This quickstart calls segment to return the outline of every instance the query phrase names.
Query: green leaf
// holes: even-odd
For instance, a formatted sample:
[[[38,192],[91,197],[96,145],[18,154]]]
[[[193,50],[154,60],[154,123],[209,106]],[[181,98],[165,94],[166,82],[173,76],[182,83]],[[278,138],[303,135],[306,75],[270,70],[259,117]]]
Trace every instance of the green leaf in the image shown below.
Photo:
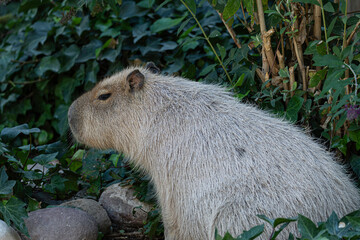
[[[52,56],[48,56],[43,58],[42,58],[39,64],[35,70],[35,71],[38,76],[42,76],[45,72],[50,71],[57,72],[59,71],[61,66],[59,61],[56,57]]]
[[[223,13],[223,17],[225,21],[227,20],[235,14],[239,9],[241,5],[241,0],[228,0],[226,4]]]
[[[76,31],[78,36],[80,37],[81,35],[84,31],[88,31],[91,30],[89,23],[89,16],[86,16],[82,18],[80,25],[76,27]]]
[[[224,59],[226,55],[226,51],[225,47],[222,46],[218,43],[217,42],[217,46],[219,50],[220,54],[221,60],[225,60]]]
[[[186,20],[182,23],[177,31],[177,35],[181,34],[180,33],[185,27],[191,19],[192,18],[190,18]]]
[[[286,118],[292,122],[293,122],[297,121],[298,117],[298,113],[301,108],[303,104],[304,100],[302,97],[295,95],[290,100],[287,107],[286,114]]]
[[[303,239],[307,239],[311,240],[315,238],[317,235],[318,231],[316,226],[311,220],[300,214],[298,216],[298,230],[300,233]]]
[[[48,154],[43,154],[39,155],[32,159],[34,162],[39,164],[43,166],[45,166],[49,168],[49,167],[53,167],[55,166],[48,164],[52,161],[55,160],[57,155],[58,155],[58,152],[54,152],[56,153]]]
[[[154,22],[150,28],[151,32],[154,33],[160,32],[164,30],[169,29],[181,23],[182,21],[187,15],[184,16],[180,18],[173,19],[169,18],[162,18]]]
[[[16,181],[12,180],[8,180],[8,175],[6,174],[5,167],[3,166],[0,171],[0,195],[4,195],[11,194],[12,192],[12,190],[16,183]]]
[[[209,65],[202,70],[199,74],[200,77],[203,76],[207,75],[208,73],[214,70],[217,65],[218,64],[212,64],[210,65]]]
[[[27,217],[27,213],[25,209],[26,204],[22,202],[22,201],[14,197],[11,197],[8,201],[4,201],[0,202],[0,213],[1,213],[5,221],[9,226],[11,221],[14,224],[17,229],[26,234],[28,234],[27,231],[25,224],[23,219]]]
[[[358,131],[349,131],[349,136],[351,140],[357,143],[360,143],[360,130],[356,130]]]
[[[55,193],[53,194],[60,192],[60,193],[64,193],[66,189],[65,184],[68,180],[69,179],[63,178],[63,177],[59,175],[56,175],[51,177],[51,183],[45,185],[44,190],[51,193]]]
[[[152,8],[152,7],[155,2],[155,0],[144,0],[140,2],[137,4],[137,6],[145,8]]]
[[[41,130],[37,128],[33,128],[29,129],[27,124],[23,124],[12,128],[5,128],[1,131],[0,136],[3,141],[7,142],[14,139],[15,138],[21,133],[27,135],[31,134],[32,133],[39,133],[40,131]]]
[[[327,66],[330,68],[342,68],[344,64],[343,63],[340,58],[337,57],[337,56],[329,54],[321,56],[322,55],[317,55],[313,57],[314,65],[315,66]]]
[[[196,5],[195,0],[184,0],[185,3],[189,8],[194,15],[196,14]]]
[[[254,239],[263,233],[264,229],[264,224],[263,224],[251,228],[250,230],[246,231],[243,232],[240,237],[240,240],[252,240]],[[238,237],[237,239],[239,239]]]
[[[316,72],[316,74],[312,77],[311,78],[309,82],[309,86],[310,88],[315,87],[324,79],[327,72],[327,69],[323,69],[321,70]]]
[[[62,50],[62,55],[60,55],[59,60],[61,64],[61,68],[59,72],[65,72],[71,69],[74,65],[76,60],[80,53],[80,50],[78,46],[74,44],[73,44],[68,47]]]
[[[318,0],[294,0],[291,2],[293,2],[308,3],[320,6],[320,2],[319,4]]]
[[[58,120],[58,124],[55,126],[54,126],[56,130],[57,130],[60,135],[64,136],[68,128],[67,115],[68,110],[69,106],[63,105],[59,105],[55,112],[54,117]]]
[[[332,2],[327,2],[329,3],[326,3],[323,7],[325,11],[333,13],[334,11],[335,13],[335,10],[331,3]]]
[[[211,32],[209,36],[209,38],[214,38],[222,35],[221,34],[218,30],[217,30],[215,30]]]
[[[76,60],[77,63],[86,62],[92,59],[96,59],[96,55],[95,51],[103,45],[102,41],[95,39],[93,39],[90,43],[84,46],[82,46],[80,53],[77,59]]]
[[[236,83],[234,84],[233,88],[238,87],[240,87],[243,83],[245,78],[245,74],[243,73],[238,79]]]
[[[354,172],[355,172],[358,177],[360,177],[360,156],[354,154],[351,156],[350,163],[351,167]]]
[[[339,222],[339,219],[335,212],[333,212],[326,222],[326,228],[329,233],[333,235],[337,235]]]

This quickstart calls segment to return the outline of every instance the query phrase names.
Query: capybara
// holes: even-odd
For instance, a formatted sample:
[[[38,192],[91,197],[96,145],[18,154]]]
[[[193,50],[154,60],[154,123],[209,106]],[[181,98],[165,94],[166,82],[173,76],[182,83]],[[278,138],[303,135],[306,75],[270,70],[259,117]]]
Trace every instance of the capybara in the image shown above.
[[[221,236],[228,232],[236,236],[256,225],[264,223],[256,214],[263,214],[271,218],[284,217],[295,217],[299,213],[304,215],[315,221],[326,220],[334,210],[339,215],[344,215],[359,208],[360,199],[358,190],[345,172],[344,168],[320,144],[297,127],[249,104],[240,102],[222,87],[188,80],[178,77],[162,75],[152,62],[145,67],[130,67],[100,82],[90,91],[86,93],[73,102],[68,112],[69,125],[76,140],[91,147],[102,149],[114,149],[125,154],[136,165],[150,175],[155,187],[163,218],[166,240],[181,240],[190,239],[203,240],[214,239],[216,228]],[[265,232],[259,239],[268,239],[272,229],[265,225]],[[293,222],[288,227],[291,232],[297,228]],[[286,239],[285,233],[278,238]]]

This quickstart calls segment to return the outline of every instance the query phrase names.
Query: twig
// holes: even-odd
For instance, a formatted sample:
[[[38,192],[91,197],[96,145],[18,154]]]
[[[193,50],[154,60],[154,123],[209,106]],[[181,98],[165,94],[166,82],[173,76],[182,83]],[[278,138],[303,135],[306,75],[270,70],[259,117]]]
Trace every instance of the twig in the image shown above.
[[[351,42],[358,29],[360,25],[360,20],[359,20],[356,25],[355,27],[349,36],[346,42],[347,42],[347,45],[350,45]]]
[[[11,60],[11,62],[16,63],[18,63],[22,66],[26,64],[36,63],[40,61],[38,59],[34,59],[36,60],[25,61]]]
[[[256,73],[263,83],[265,82],[265,77],[262,71],[258,68],[256,68]]]
[[[345,64],[352,73],[353,73],[355,82],[355,92],[354,96],[357,97],[358,84],[357,80],[357,76],[355,72],[350,65],[344,62],[344,66]]]
[[[47,80],[45,79],[40,78],[37,80],[32,81],[20,82],[14,82],[10,80],[8,82],[13,85],[15,86],[16,84],[20,85],[24,85],[36,83],[41,82]]]

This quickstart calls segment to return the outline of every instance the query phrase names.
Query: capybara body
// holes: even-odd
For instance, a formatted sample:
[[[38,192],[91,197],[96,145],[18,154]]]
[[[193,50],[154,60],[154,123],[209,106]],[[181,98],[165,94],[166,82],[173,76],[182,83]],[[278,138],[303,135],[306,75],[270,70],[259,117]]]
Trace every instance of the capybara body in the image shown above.
[[[92,147],[103,149],[111,148],[122,152],[138,166],[150,175],[155,186],[162,213],[166,240],[205,239],[214,239],[215,228],[221,236],[227,231],[236,236],[256,225],[265,223],[255,215],[262,214],[272,218],[283,217],[295,217],[299,213],[317,221],[325,220],[334,211],[339,215],[344,215],[360,207],[360,200],[358,191],[343,169],[323,147],[296,127],[250,105],[239,102],[221,87],[187,80],[179,77],[164,76],[158,73],[152,64],[147,67],[130,67],[102,81],[89,92],[77,99],[71,106],[68,114],[70,128],[78,141]],[[265,232],[259,239],[268,239],[272,230],[266,225]],[[296,224],[291,224],[288,228],[294,232]],[[285,239],[286,233],[278,238]]]

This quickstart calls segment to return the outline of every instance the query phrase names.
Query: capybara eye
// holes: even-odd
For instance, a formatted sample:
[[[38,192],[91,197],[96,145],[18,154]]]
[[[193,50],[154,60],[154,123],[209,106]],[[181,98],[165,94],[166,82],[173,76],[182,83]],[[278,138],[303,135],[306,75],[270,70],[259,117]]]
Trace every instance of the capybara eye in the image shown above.
[[[111,95],[111,93],[105,93],[107,94],[102,94],[98,96],[98,99],[101,100],[107,100]]]

